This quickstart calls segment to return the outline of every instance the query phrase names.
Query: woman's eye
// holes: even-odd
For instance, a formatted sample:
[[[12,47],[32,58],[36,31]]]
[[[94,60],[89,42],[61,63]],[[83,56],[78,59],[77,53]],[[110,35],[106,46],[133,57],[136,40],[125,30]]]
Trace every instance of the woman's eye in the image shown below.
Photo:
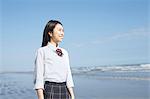
[[[64,30],[62,29],[57,30],[60,31],[64,32]]]

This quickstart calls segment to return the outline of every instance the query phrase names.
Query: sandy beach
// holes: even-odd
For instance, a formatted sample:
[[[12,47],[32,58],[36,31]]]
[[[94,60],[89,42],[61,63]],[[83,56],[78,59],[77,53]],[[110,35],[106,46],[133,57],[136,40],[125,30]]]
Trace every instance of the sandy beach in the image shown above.
[[[150,82],[149,81],[141,80],[128,80],[112,79],[108,79],[104,78],[100,79],[94,79],[90,77],[81,77],[75,76],[75,83],[76,85],[75,90],[77,98],[78,99],[149,99],[149,86]]]
[[[117,79],[107,78],[96,76],[91,75],[86,75],[78,74],[80,75],[74,74],[73,75],[75,85],[75,89],[74,87],[76,99],[150,99],[149,94],[150,90],[150,80],[140,80],[128,79],[130,80],[124,79]],[[0,95],[1,99],[37,99],[35,91],[33,89],[33,73],[23,73],[19,72],[21,73],[1,73],[0,76],[1,81],[0,86],[1,90],[0,91]]]

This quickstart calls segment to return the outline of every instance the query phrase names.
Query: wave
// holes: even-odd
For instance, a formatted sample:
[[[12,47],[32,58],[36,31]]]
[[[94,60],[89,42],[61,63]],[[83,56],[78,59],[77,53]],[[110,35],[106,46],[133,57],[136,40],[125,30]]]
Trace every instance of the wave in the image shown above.
[[[95,72],[150,72],[150,64],[133,64],[129,65],[117,65],[103,66],[95,66],[91,67],[93,66],[89,67],[76,67],[72,68],[72,72],[76,74],[78,73],[82,73]]]
[[[80,67],[72,68],[72,70],[73,74],[83,76],[85,76],[89,78],[102,79],[112,79],[133,80],[146,80],[150,81],[150,64],[132,64],[130,65],[115,65],[103,66],[87,67]]]

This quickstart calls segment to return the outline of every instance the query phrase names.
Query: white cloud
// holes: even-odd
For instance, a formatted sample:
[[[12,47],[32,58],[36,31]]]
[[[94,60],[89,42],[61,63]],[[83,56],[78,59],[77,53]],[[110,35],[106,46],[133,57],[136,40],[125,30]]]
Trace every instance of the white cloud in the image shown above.
[[[92,44],[100,44],[112,41],[124,38],[126,39],[127,38],[143,37],[144,37],[148,36],[149,32],[147,28],[136,28],[138,29],[133,29],[126,33],[119,33],[115,35],[109,37],[103,38],[102,38],[95,40],[91,41]]]
[[[124,33],[120,33],[107,37],[100,38],[95,40],[88,41],[87,40],[85,44],[85,42],[83,43],[84,42],[80,43],[73,43],[71,44],[75,47],[79,47],[77,48],[85,46],[89,44],[97,44],[95,45],[100,44],[102,44],[114,41],[115,40],[119,40],[124,38],[125,39],[132,38],[130,39],[137,37],[147,37],[149,33],[148,28],[135,28],[137,29],[133,29],[128,32]]]

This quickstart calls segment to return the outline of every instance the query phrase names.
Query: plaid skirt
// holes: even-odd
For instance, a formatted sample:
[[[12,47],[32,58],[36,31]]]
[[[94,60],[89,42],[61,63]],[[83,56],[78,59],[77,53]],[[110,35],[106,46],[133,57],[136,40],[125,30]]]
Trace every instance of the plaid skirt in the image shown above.
[[[44,99],[71,99],[68,89],[66,85],[66,82],[60,83],[46,81],[44,85]]]

